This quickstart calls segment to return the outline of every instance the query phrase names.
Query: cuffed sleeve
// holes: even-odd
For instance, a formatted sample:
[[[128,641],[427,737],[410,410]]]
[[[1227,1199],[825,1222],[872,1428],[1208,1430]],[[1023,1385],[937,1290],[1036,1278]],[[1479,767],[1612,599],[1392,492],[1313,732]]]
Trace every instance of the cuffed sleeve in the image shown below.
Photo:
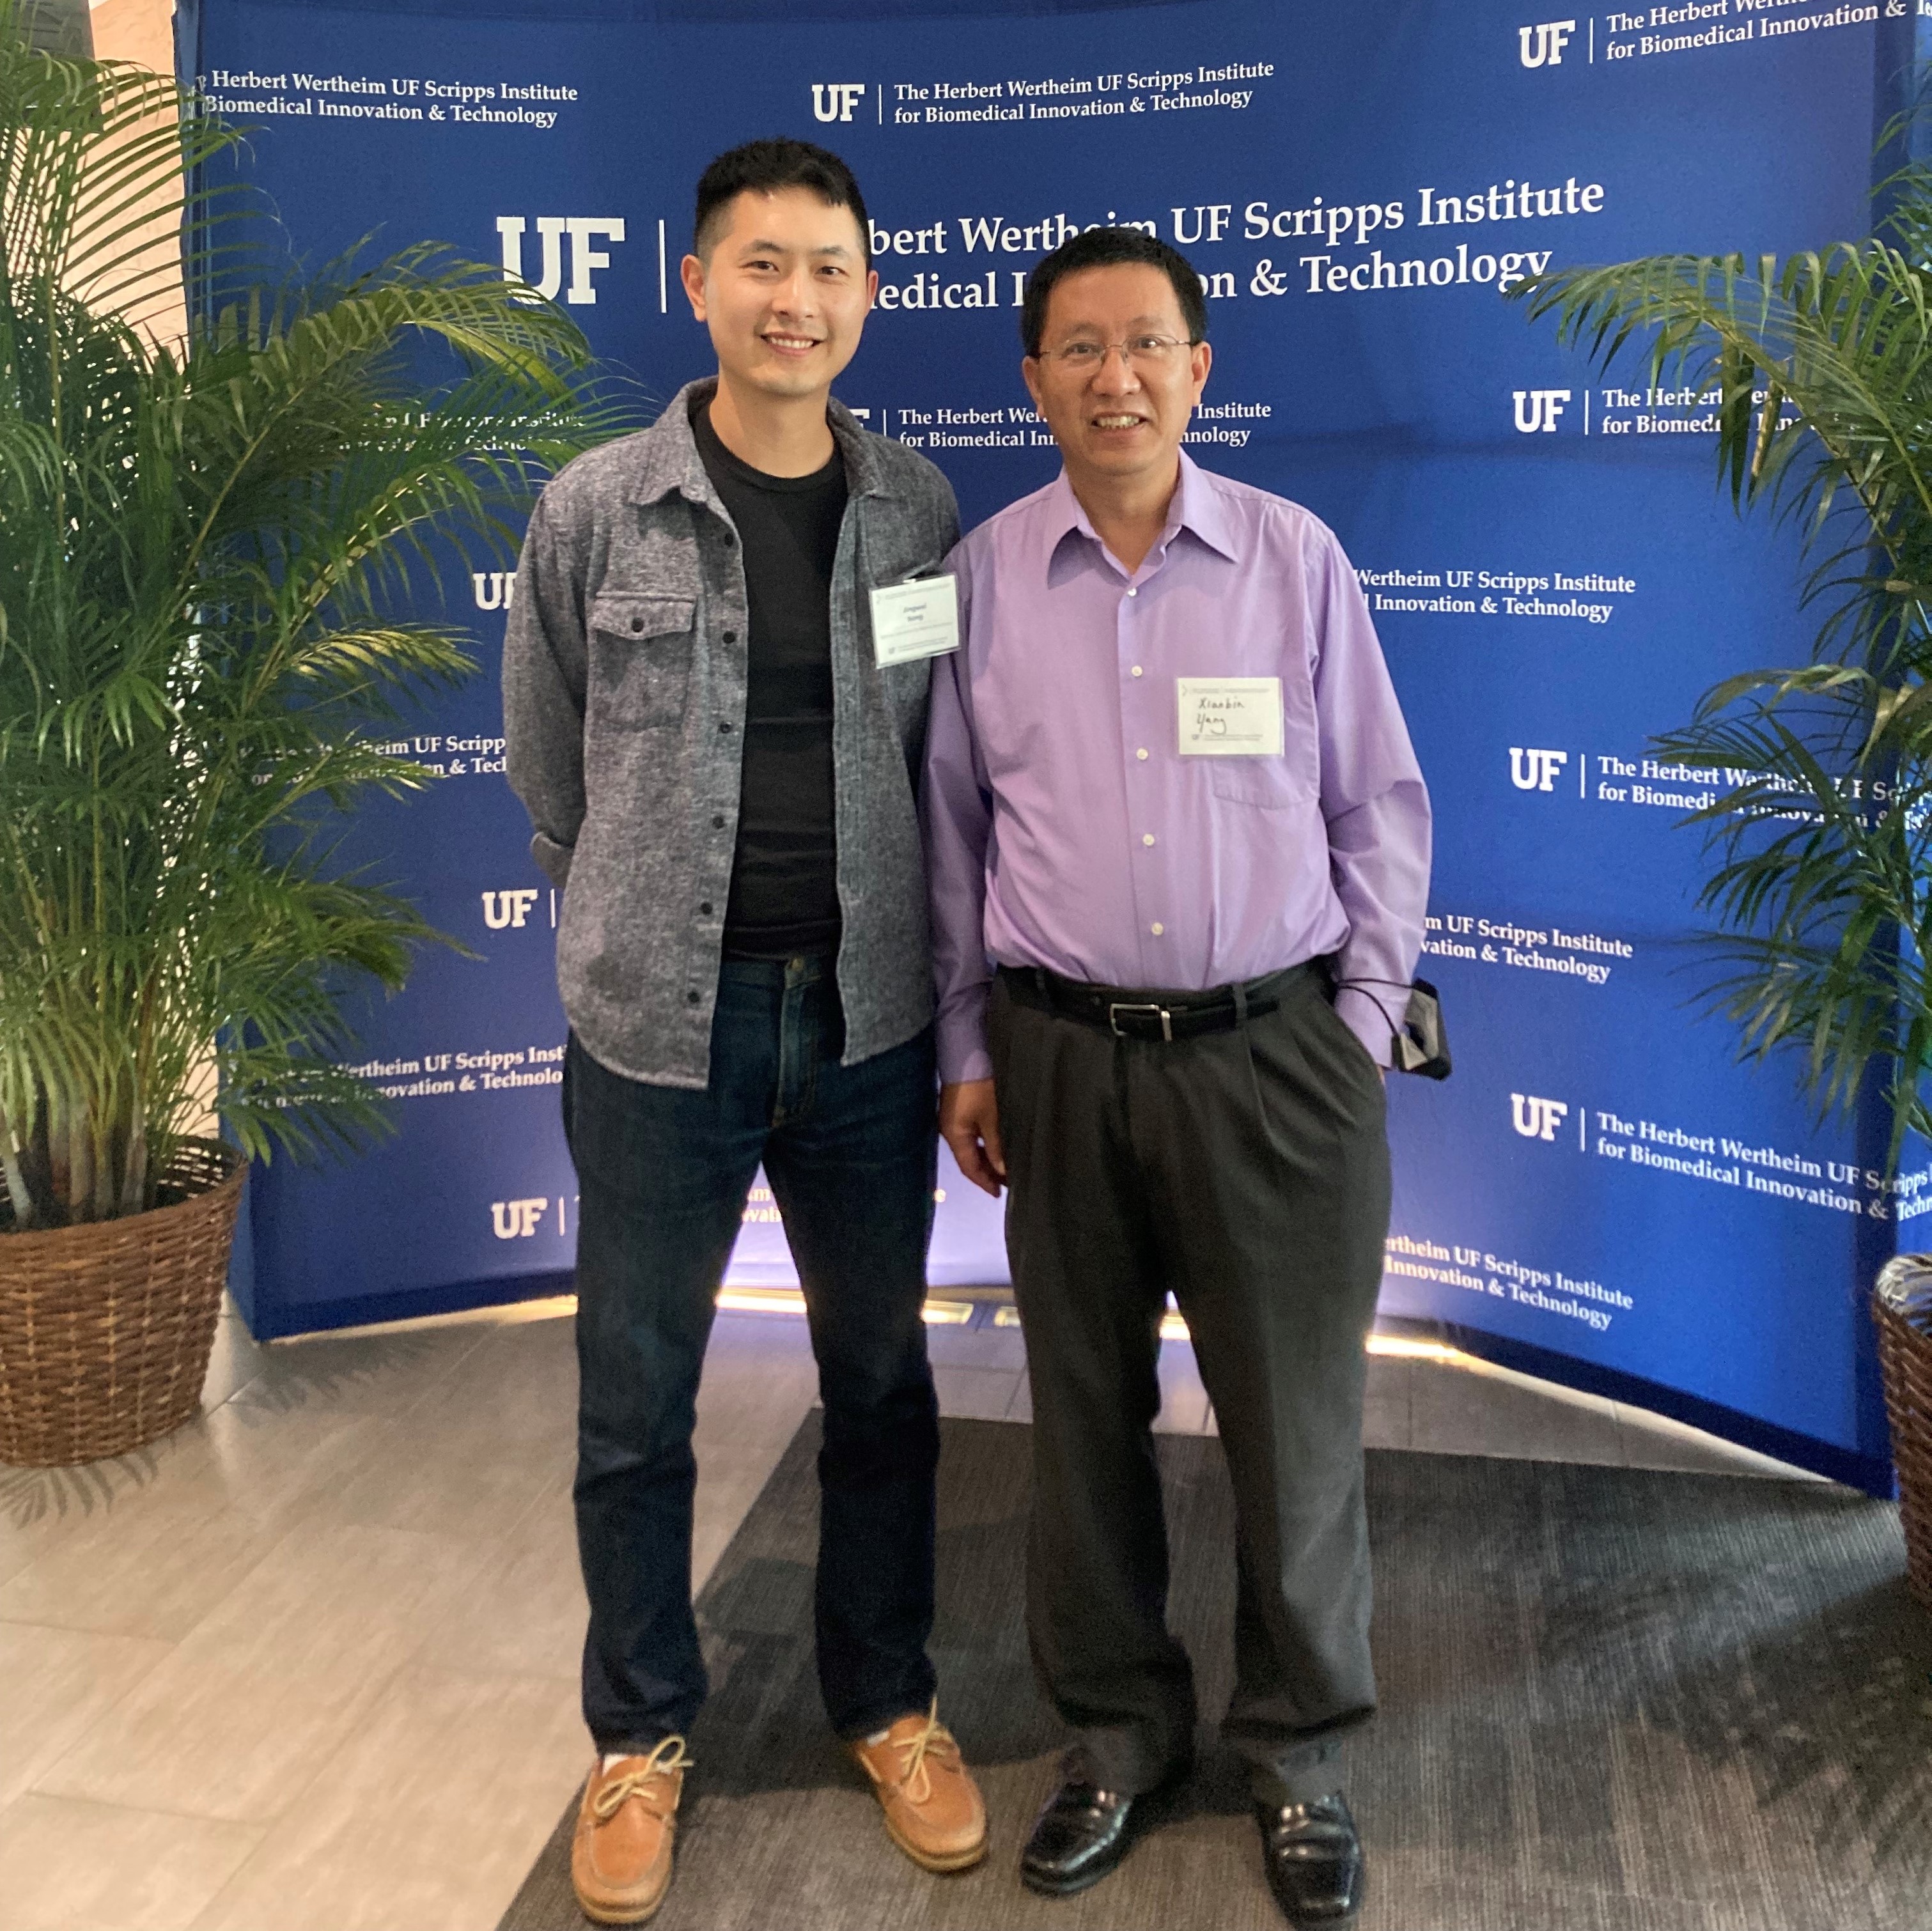
[[[502,676],[508,781],[530,814],[534,831],[532,853],[548,876],[560,886],[566,883],[585,810],[584,736],[588,652],[584,629],[584,568],[566,516],[556,514],[551,484],[533,511],[523,548],[505,638]]]
[[[1424,929],[1432,838],[1430,800],[1360,589],[1334,535],[1317,524],[1311,529],[1308,572],[1310,634],[1321,641],[1315,677],[1322,760],[1321,805],[1328,831],[1331,880],[1349,922],[1349,934],[1336,959],[1336,1010],[1380,1066],[1390,1063],[1392,1036],[1404,1012]]]
[[[963,554],[956,551],[947,564],[958,580],[962,644],[934,666],[922,800],[922,820],[931,902],[935,987],[937,1054],[941,1081],[947,1084],[990,1078],[992,1072],[986,1042],[986,1015],[992,973],[984,941],[986,854],[992,826],[992,794],[974,739],[968,661],[971,603]]]

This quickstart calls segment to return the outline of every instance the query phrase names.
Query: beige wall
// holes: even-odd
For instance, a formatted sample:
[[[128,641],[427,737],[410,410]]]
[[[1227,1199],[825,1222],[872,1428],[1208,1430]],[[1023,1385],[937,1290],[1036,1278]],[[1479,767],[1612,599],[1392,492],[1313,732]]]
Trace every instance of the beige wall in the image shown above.
[[[99,58],[133,60],[162,72],[172,72],[172,0],[94,0],[90,10],[96,54]]]
[[[94,0],[90,11],[96,57],[134,61],[168,74],[173,71],[171,0]],[[140,313],[129,317],[156,340],[177,341],[185,331],[185,313],[177,277],[171,277],[172,291],[158,301],[144,303]],[[158,214],[154,224],[156,252],[165,259],[178,247],[176,223],[171,214]]]

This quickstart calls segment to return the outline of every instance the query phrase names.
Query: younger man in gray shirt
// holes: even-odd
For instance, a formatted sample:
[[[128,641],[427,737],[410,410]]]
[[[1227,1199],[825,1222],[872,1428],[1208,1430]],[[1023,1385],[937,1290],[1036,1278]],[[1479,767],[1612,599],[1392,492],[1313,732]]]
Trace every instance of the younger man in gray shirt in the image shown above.
[[[564,891],[557,968],[571,1032],[562,1101],[580,1189],[578,1263],[580,1433],[574,1506],[591,1615],[584,1665],[584,1708],[598,1754],[585,1787],[572,1858],[578,1902],[599,1923],[641,1922],[665,1895],[688,1733],[707,1687],[689,1600],[694,1402],[717,1291],[752,1177],[762,1161],[800,1269],[825,1408],[816,1626],[820,1684],[830,1720],[873,1784],[894,1842],[928,1870],[960,1870],[984,1855],[984,1806],[938,1714],[931,1660],[938,1417],[921,1316],[935,1164],[931,970],[916,791],[923,751],[929,661],[882,646],[873,593],[935,569],[959,533],[952,490],[925,457],[860,429],[829,391],[855,350],[874,290],[865,205],[844,163],[808,143],[768,139],[720,156],[703,176],[683,286],[718,354],[718,377],[688,385],[652,427],[574,461],[544,490],[526,537],[503,664],[509,779],[532,817],[536,856]]]

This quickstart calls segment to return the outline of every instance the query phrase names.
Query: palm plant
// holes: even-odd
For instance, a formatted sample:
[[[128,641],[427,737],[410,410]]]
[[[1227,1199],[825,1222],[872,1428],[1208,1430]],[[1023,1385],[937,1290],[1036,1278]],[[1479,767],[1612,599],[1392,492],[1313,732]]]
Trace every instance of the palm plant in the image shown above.
[[[358,973],[399,987],[416,948],[436,937],[413,907],[332,862],[331,814],[370,793],[403,793],[431,781],[423,767],[385,752],[374,724],[470,667],[459,631],[381,613],[452,537],[510,546],[505,518],[531,495],[534,477],[610,430],[574,325],[490,269],[422,247],[305,286],[248,292],[230,222],[248,208],[242,189],[202,184],[238,142],[170,81],[129,64],[54,58],[32,46],[21,0],[0,0],[0,1228],[45,1229],[149,1208],[200,1102],[196,1085],[212,1054],[229,1136],[252,1156],[350,1138],[380,1121],[374,1096],[337,1063],[347,1052],[339,993]],[[148,328],[186,263],[190,287],[213,276],[238,292],[206,304],[177,343]]]
[[[1661,755],[1712,772],[1718,796],[1692,820],[1704,826],[1714,860],[1699,903],[1715,917],[1709,998],[1738,1027],[1746,1057],[1793,1051],[1820,1113],[1852,1105],[1869,1068],[1882,1069],[1895,1171],[1906,1132],[1932,1133],[1924,1074],[1932,1054],[1932,172],[1914,164],[1890,179],[1894,211],[1874,238],[1786,258],[1668,255],[1544,276],[1516,291],[1534,316],[1555,316],[1559,334],[1606,366],[1635,338],[1647,338],[1650,379],[1660,388],[1688,387],[1716,413],[1719,471],[1738,508],[1761,504],[1799,524],[1814,562],[1803,598],[1820,617],[1812,661],[1737,674],[1705,693],[1690,722],[1656,739]]]

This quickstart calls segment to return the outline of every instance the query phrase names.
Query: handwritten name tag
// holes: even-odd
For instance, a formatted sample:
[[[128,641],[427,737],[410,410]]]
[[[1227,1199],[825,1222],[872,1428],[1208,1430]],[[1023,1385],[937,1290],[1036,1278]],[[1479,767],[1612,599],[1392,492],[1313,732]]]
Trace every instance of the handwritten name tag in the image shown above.
[[[1182,756],[1280,757],[1284,752],[1284,737],[1281,682],[1278,677],[1214,679],[1178,678],[1179,751]]]
[[[936,656],[956,650],[959,643],[956,581],[949,574],[923,577],[874,589],[869,593],[876,661],[881,667]]]

